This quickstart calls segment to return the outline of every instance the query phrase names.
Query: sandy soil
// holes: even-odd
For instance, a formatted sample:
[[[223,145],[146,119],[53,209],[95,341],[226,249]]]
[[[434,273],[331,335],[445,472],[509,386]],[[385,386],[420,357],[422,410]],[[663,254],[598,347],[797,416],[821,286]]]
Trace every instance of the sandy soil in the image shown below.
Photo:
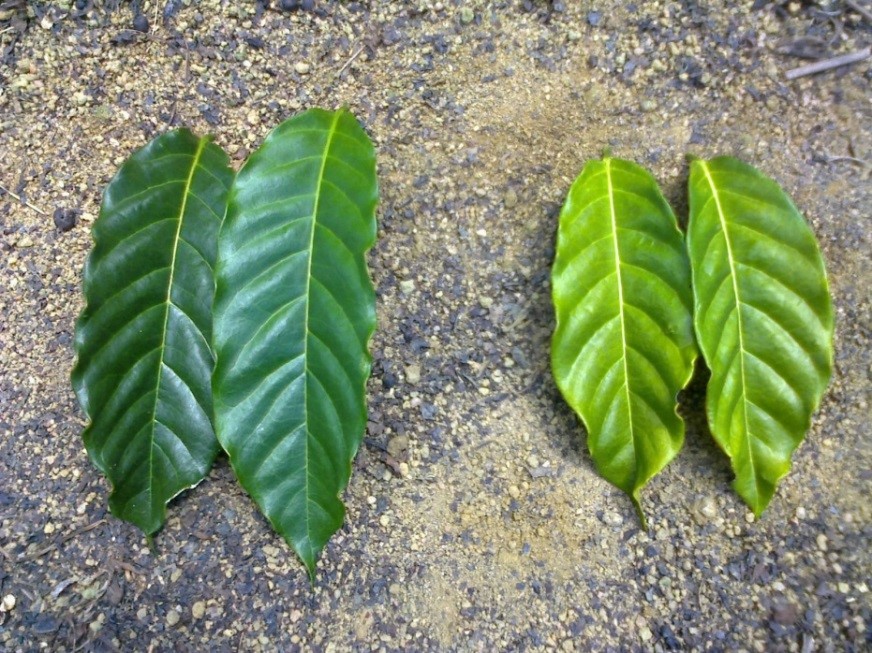
[[[872,40],[870,23],[837,2],[830,16],[816,3],[769,3],[569,1],[314,3],[314,10],[282,12],[255,2],[141,2],[147,33],[133,31],[134,7],[112,1],[40,3],[22,32],[11,10],[0,9],[0,183],[44,214],[0,191],[0,593],[0,649],[11,651],[365,650],[502,651],[862,651],[872,643],[870,465],[870,148],[869,62],[788,83],[784,71],[805,62],[796,53],[834,54],[860,49]],[[205,483],[174,501],[153,554],[138,531],[106,514],[107,485],[87,458],[79,437],[84,421],[69,384],[74,319],[81,308],[80,276],[102,190],[128,153],[174,125],[212,133],[238,165],[278,121],[312,105],[353,108],[377,143],[382,193],[379,242],[370,257],[380,305],[368,433],[346,495],[348,522],[325,550],[314,589],[288,547],[268,528],[221,459]],[[557,210],[574,176],[605,148],[650,168],[684,220],[685,153],[738,155],[773,176],[790,192],[818,235],[828,264],[838,321],[835,378],[788,478],[762,519],[755,522],[730,487],[730,468],[707,432],[702,407],[705,376],[700,372],[682,402],[688,425],[686,449],[644,493],[651,531],[641,532],[628,500],[597,475],[585,450],[583,429],[559,397],[548,369],[548,344],[553,323],[548,284]],[[79,212],[69,232],[54,226],[56,208]]]

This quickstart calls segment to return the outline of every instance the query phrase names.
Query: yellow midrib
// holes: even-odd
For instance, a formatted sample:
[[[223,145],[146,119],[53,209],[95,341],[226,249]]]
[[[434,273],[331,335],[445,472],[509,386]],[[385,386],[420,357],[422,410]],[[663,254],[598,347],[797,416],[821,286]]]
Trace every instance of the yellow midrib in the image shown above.
[[[628,371],[626,330],[624,310],[624,303],[620,253],[618,237],[618,229],[614,199],[614,195],[611,171],[611,159],[604,159],[609,201],[615,262],[618,293],[619,313],[621,333],[622,356],[628,417],[628,421],[635,460],[638,450],[636,439],[636,434],[633,422],[633,415],[631,401],[630,380]]]
[[[737,328],[740,371],[744,436],[751,471],[754,476],[755,488],[757,490],[757,482],[753,456],[750,440],[750,431],[748,423],[747,389],[745,367],[745,354],[742,313],[738,282],[732,246],[725,216],[718,191],[707,165],[705,161],[699,161],[712,193],[720,224],[724,237],[736,307]]]
[[[309,317],[311,305],[310,296],[312,269],[312,263],[314,256],[314,239],[324,174],[333,138],[335,134],[341,111],[335,111],[324,147],[324,151],[317,181],[312,213],[312,224],[308,249],[309,253],[305,285],[306,308],[304,322],[304,348],[303,352],[304,372],[303,394],[304,421],[306,425],[304,442],[305,446],[304,452],[306,488],[305,516],[306,530],[311,558],[312,544],[310,536],[309,483],[309,475],[308,471],[309,455],[308,440],[309,436],[308,419],[308,345],[309,335]]]
[[[151,423],[149,450],[149,471],[148,475],[149,483],[148,488],[149,495],[151,499],[152,486],[155,432],[155,423],[164,363],[164,356],[169,316],[172,303],[172,294],[177,258],[178,246],[187,205],[187,201],[196,169],[203,151],[207,142],[207,138],[201,138],[194,155],[189,173],[183,190],[182,199],[176,231],[173,243],[165,303],[165,312],[163,326],[161,332],[160,352],[156,384],[156,391]]]

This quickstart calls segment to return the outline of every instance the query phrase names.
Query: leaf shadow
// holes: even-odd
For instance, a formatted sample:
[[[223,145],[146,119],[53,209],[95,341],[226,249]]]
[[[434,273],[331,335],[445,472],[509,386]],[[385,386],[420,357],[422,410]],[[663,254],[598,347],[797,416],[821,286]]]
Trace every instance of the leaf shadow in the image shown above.
[[[559,214],[562,206],[561,198],[556,196],[542,199],[536,213],[541,216],[542,228],[536,230],[536,238],[531,244],[529,255],[535,266],[528,278],[519,287],[520,292],[529,299],[525,307],[526,315],[523,326],[506,335],[504,348],[508,351],[520,350],[529,363],[523,386],[518,394],[535,397],[545,405],[547,414],[539,415],[542,421],[540,435],[544,447],[559,453],[561,462],[587,466],[594,471],[595,467],[586,445],[587,434],[584,424],[564,400],[553,377],[550,359],[550,345],[555,321],[551,295],[550,276],[554,257]]]
[[[696,361],[693,375],[688,385],[678,396],[678,411],[685,423],[686,430],[684,451],[678,455],[685,456],[693,461],[693,466],[699,470],[704,470],[709,474],[728,481],[733,478],[728,458],[715,440],[709,429],[706,412],[706,389],[711,374],[700,356]]]

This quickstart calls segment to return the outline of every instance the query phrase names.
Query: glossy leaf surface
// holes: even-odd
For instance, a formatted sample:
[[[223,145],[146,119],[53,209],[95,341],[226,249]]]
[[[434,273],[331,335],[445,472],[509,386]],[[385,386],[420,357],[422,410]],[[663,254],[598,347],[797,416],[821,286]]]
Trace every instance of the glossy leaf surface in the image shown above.
[[[684,422],[676,413],[676,394],[689,382],[696,353],[691,314],[692,302],[689,267],[682,237],[673,214],[652,176],[634,163],[608,158],[589,162],[571,188],[560,217],[552,281],[557,324],[552,343],[552,369],[561,393],[587,426],[589,450],[602,476],[631,496],[644,523],[638,496],[642,487],[678,453],[684,440]]]
[[[792,454],[804,437],[831,375],[833,316],[823,261],[815,237],[795,206],[777,184],[751,166],[725,156],[708,161],[694,160],[689,183],[690,215],[688,246],[692,265],[695,300],[695,324],[701,349],[712,374],[707,391],[707,416],[713,436],[731,459],[736,478],[733,486],[758,516],[767,507],[779,480],[789,471]]]
[[[199,139],[184,129],[157,138],[126,161],[105,191],[100,214],[93,227],[94,247],[85,266],[84,283],[86,306],[77,324],[75,343],[78,359],[71,381],[90,422],[83,435],[90,458],[111,482],[110,509],[114,515],[133,523],[149,535],[163,526],[166,502],[204,478],[219,449],[212,425],[211,376],[214,362],[209,344],[212,331],[211,307],[214,291],[213,268],[219,232],[232,175],[225,153],[206,138]]]
[[[271,133],[238,174],[230,195],[227,217],[219,242],[214,339],[217,361],[213,383],[217,433],[239,479],[278,532],[294,547],[312,575],[319,552],[344,520],[344,507],[338,496],[349,481],[351,462],[362,439],[366,418],[365,384],[371,370],[368,343],[375,326],[375,299],[364,256],[377,236],[374,211],[378,196],[374,148],[351,113],[311,110],[283,123]]]

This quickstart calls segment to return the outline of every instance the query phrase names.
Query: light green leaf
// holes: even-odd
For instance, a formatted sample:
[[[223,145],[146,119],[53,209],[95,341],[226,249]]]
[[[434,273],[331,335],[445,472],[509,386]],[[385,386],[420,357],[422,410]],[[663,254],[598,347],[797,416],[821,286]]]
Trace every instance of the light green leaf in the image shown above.
[[[691,314],[690,272],[682,237],[672,212],[651,175],[631,162],[609,158],[589,162],[573,185],[561,213],[552,279],[557,324],[552,343],[552,370],[562,394],[587,426],[589,450],[601,475],[631,496],[644,525],[639,496],[641,488],[675,456],[684,442],[684,423],[676,412],[676,394],[689,382],[696,353]]]
[[[213,267],[220,225],[232,176],[225,153],[206,138],[197,138],[185,129],[160,136],[128,159],[105,191],[100,215],[93,227],[94,248],[87,261],[84,277],[85,308],[76,327],[75,347],[79,357],[71,378],[78,398],[90,421],[83,438],[91,459],[111,482],[110,511],[151,535],[163,525],[167,501],[204,478],[219,450],[211,422],[212,402],[210,382],[214,360],[209,346],[212,326],[211,307],[214,290]]]
[[[372,366],[367,344],[375,328],[375,299],[364,256],[377,236],[374,211],[378,196],[374,148],[351,113],[311,110],[283,123],[271,133],[238,174],[230,194],[227,217],[219,240],[214,340],[217,360],[213,382],[217,434],[239,479],[278,532],[292,545],[313,576],[317,555],[344,520],[344,507],[338,496],[349,480],[352,460],[361,441],[366,421],[365,385]]]
[[[714,437],[731,459],[736,478],[733,486],[759,517],[772,498],[778,481],[789,471],[792,453],[803,439],[831,376],[833,317],[824,266],[814,235],[794,205],[777,184],[754,168],[735,159],[724,157],[707,161],[693,160],[689,184],[690,210],[688,245],[692,267],[695,299],[695,325],[702,352],[712,373],[707,392],[707,416]]]

